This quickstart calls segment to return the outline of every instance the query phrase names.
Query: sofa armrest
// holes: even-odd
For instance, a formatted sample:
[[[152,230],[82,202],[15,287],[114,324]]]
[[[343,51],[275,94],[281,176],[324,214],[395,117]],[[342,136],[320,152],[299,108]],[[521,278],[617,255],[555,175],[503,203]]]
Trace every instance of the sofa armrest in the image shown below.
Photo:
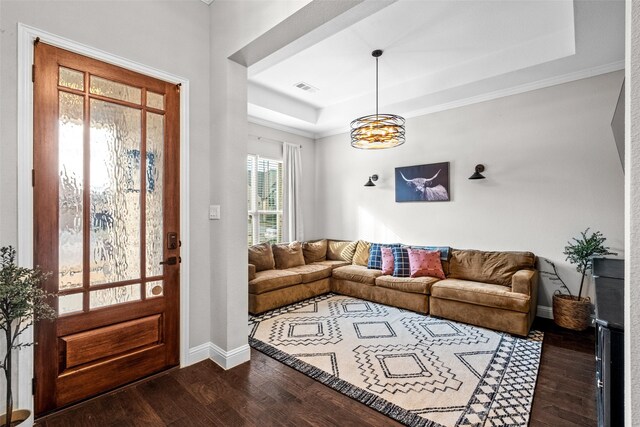
[[[256,266],[252,264],[248,264],[248,281],[252,281],[256,276]]]
[[[528,295],[530,296],[536,292],[537,292],[537,286],[538,274],[537,270],[518,270],[512,277],[512,292],[517,293]]]

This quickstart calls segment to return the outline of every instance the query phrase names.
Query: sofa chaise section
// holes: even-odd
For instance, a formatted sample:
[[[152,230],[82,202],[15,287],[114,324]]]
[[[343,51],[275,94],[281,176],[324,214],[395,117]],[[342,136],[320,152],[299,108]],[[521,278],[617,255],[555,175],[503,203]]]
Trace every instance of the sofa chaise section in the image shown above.
[[[535,315],[537,306],[538,274],[535,268],[535,256],[529,252],[490,252],[466,250],[453,250],[450,262],[450,274],[447,279],[439,281],[432,286],[430,300],[430,314],[436,316],[524,336],[528,334]]]

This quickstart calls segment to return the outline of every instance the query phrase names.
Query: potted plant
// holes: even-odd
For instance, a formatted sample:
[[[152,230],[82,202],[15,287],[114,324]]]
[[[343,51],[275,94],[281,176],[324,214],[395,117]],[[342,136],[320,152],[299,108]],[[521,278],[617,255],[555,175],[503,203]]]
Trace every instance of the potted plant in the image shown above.
[[[6,414],[0,417],[0,425],[8,427],[17,425],[29,418],[30,412],[26,410],[13,411],[12,374],[12,357],[14,351],[31,345],[33,343],[21,343],[18,339],[34,321],[45,319],[54,319],[56,314],[52,307],[47,303],[47,299],[53,295],[45,291],[38,285],[49,276],[38,269],[30,269],[17,266],[15,262],[16,252],[12,246],[0,248],[0,330],[4,332],[4,343],[3,348],[5,353],[0,363],[0,367],[4,373],[6,381]]]
[[[563,252],[567,261],[575,265],[577,272],[581,274],[580,288],[577,295],[572,294],[565,282],[561,279],[554,263],[548,260],[544,260],[551,266],[553,272],[542,272],[553,281],[558,282],[562,290],[557,290],[553,297],[553,312],[554,322],[560,326],[569,329],[581,331],[586,329],[590,323],[590,317],[592,310],[591,302],[589,297],[582,297],[583,289],[586,275],[592,266],[592,256],[617,255],[616,253],[610,252],[610,248],[603,245],[606,239],[599,231],[589,234],[589,227],[580,236],[569,241]]]

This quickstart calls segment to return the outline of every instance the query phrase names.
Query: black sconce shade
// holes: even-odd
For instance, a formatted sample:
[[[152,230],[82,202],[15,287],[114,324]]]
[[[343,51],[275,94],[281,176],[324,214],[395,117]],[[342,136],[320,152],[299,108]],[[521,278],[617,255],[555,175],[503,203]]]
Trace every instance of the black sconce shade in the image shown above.
[[[476,165],[474,174],[467,179],[473,180],[480,179],[485,179],[485,177],[481,174],[485,169],[484,165],[480,164],[479,164],[477,165]]]
[[[376,181],[378,180],[378,176],[379,175],[375,174],[371,176],[370,175],[368,182],[365,184],[363,185],[366,187],[370,187],[375,186],[374,181]]]

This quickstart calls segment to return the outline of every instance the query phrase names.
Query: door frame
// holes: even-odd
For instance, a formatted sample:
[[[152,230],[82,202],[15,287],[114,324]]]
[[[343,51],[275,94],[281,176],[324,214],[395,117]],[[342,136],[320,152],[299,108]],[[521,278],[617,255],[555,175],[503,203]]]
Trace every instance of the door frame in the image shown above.
[[[37,38],[50,45],[118,66],[165,81],[181,85],[180,92],[180,235],[183,241],[189,237],[189,80],[109,53],[39,29],[18,22],[18,84],[17,133],[18,156],[18,231],[17,252],[18,264],[30,268],[33,264],[34,241],[33,228],[34,224],[32,175],[33,162],[33,87],[31,75],[34,58],[33,42]],[[180,368],[189,365],[189,247],[188,243],[181,248],[179,330]],[[30,420],[33,421],[33,399],[31,381],[34,370],[34,353],[32,347],[27,347],[18,352],[17,370],[18,374],[16,407],[30,410],[32,414]],[[32,326],[21,337],[20,341],[25,343],[34,342]]]

